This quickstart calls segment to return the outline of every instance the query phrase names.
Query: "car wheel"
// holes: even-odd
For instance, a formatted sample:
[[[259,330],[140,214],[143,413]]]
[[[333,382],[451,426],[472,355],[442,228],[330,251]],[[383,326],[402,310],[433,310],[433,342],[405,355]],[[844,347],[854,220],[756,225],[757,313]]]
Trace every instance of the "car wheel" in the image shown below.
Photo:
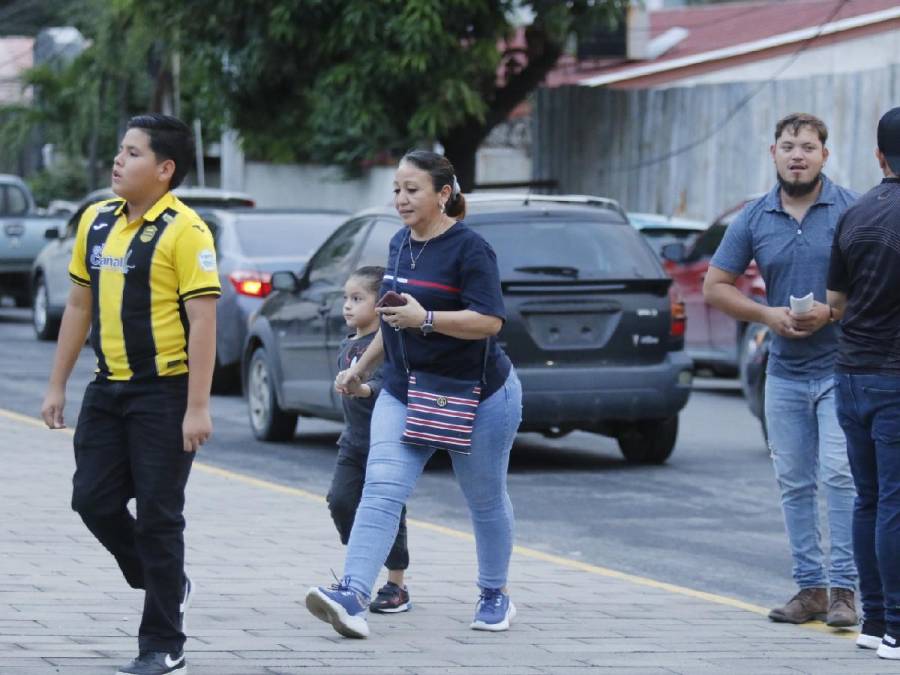
[[[273,374],[264,348],[259,348],[253,354],[249,365],[247,381],[247,396],[250,425],[256,439],[267,441],[285,441],[293,438],[298,415],[285,412],[278,405]]]
[[[51,315],[49,308],[49,302],[47,290],[43,277],[38,277],[35,282],[34,287],[32,310],[32,322],[36,337],[40,340],[50,341],[56,339],[58,335],[60,324],[60,319]]]
[[[661,464],[665,462],[673,451],[677,437],[678,425],[678,416],[662,419],[642,420],[627,426],[619,433],[617,439],[621,451],[628,462],[638,464]]]

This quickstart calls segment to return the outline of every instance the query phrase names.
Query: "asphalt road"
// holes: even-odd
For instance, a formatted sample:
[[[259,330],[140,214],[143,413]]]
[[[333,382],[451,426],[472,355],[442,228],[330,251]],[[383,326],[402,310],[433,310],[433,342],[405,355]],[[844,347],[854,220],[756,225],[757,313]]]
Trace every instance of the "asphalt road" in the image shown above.
[[[613,440],[586,433],[576,433],[551,441],[535,434],[520,434],[513,452],[508,483],[517,518],[517,543],[577,560],[769,606],[784,602],[794,590],[790,575],[790,560],[774,478],[758,423],[750,414],[734,381],[701,380],[682,414],[678,444],[667,465],[655,467],[626,466]],[[324,494],[329,484],[339,426],[329,422],[301,418],[294,441],[274,444],[256,442],[248,428],[245,403],[240,396],[213,398],[214,438],[200,452],[204,462]],[[0,407],[37,417],[56,344],[35,341],[27,310],[0,308]],[[471,532],[467,511],[447,459],[439,456],[428,468],[409,504],[410,516]],[[94,369],[94,354],[86,347],[68,386],[66,421],[74,425],[82,392]],[[413,531],[410,542],[413,568],[417,543]]]

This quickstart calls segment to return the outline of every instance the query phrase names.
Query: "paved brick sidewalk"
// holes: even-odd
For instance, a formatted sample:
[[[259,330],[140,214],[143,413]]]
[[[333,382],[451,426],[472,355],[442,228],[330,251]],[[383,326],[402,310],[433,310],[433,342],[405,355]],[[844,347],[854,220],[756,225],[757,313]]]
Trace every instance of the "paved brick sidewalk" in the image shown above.
[[[759,674],[770,673],[851,674],[900,672],[900,664],[880,661],[870,652],[856,649],[849,639],[818,629],[770,624],[753,606],[634,578],[527,550],[516,550],[510,585],[520,616],[509,633],[491,634],[468,630],[475,598],[473,544],[469,536],[426,523],[410,522],[410,540],[415,559],[408,578],[415,609],[404,615],[370,617],[371,639],[345,640],[307,613],[302,600],[308,586],[329,581],[332,567],[339,571],[343,553],[321,497],[197,464],[188,489],[188,565],[199,589],[189,617],[188,664],[192,675],[320,673],[381,675],[459,673],[510,675],[613,673]],[[142,594],[127,587],[111,557],[96,543],[68,506],[73,465],[70,433],[49,431],[0,411],[0,465],[4,482],[0,495],[0,673],[11,675],[56,673],[107,674],[134,655]]]

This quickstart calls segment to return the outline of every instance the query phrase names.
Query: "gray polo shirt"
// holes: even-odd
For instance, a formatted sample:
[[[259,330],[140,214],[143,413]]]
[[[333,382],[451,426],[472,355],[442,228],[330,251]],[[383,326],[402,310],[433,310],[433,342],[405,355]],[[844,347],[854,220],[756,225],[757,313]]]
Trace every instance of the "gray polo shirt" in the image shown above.
[[[844,210],[858,198],[859,194],[835,184],[822,174],[823,185],[819,197],[799,223],[782,208],[778,184],[763,197],[747,204],[728,228],[722,241],[710,264],[733,274],[742,274],[754,258],[766,285],[767,301],[770,306],[789,306],[789,295],[801,297],[813,291],[815,300],[825,303],[826,299],[826,283],[832,244],[837,223]],[[805,380],[825,377],[833,373],[837,347],[838,328],[836,324],[828,324],[808,338],[794,339],[773,335],[767,372],[777,377],[798,380]]]

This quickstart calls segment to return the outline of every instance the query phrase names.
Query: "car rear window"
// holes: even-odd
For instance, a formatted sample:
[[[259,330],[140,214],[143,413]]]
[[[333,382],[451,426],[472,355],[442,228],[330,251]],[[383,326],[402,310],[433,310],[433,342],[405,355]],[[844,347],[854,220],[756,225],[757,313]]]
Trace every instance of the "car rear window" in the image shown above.
[[[305,253],[316,250],[347,216],[324,214],[247,214],[237,218],[235,228],[243,253],[250,257],[264,257]]]
[[[492,223],[479,221],[477,229],[496,251],[502,280],[532,280],[557,278],[588,279],[656,278],[664,275],[655,255],[632,227],[620,224],[610,224],[594,221],[554,220],[544,219],[512,223]]]

